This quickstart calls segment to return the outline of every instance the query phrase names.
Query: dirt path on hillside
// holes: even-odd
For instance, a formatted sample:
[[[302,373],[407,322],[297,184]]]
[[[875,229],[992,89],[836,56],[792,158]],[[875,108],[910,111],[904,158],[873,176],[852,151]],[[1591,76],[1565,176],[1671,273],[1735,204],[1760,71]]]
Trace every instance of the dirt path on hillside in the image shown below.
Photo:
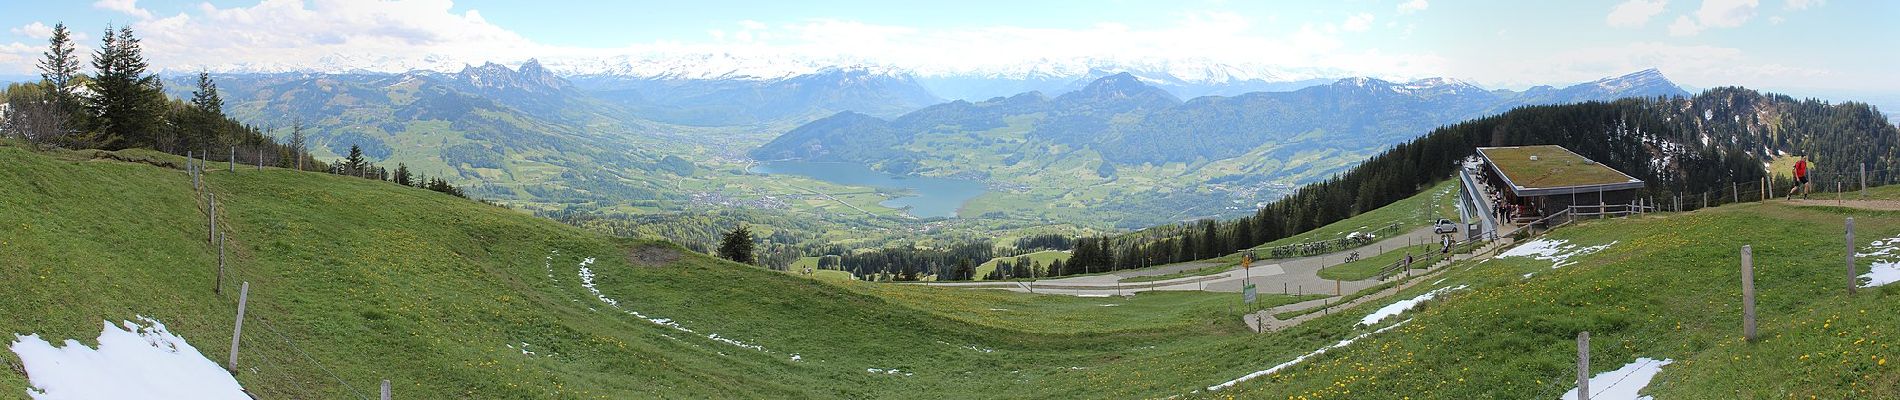
[[[1806,200],[1781,200],[1797,206],[1820,206],[1843,207],[1869,210],[1886,211],[1900,211],[1900,200],[1843,200],[1819,199],[1808,199]],[[1769,200],[1773,202],[1776,200]]]

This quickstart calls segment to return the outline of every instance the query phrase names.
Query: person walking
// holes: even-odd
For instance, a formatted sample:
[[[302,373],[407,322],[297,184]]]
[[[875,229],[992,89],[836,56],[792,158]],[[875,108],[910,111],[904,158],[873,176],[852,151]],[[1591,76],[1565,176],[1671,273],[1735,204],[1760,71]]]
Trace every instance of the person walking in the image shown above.
[[[1811,185],[1808,173],[1808,162],[1805,156],[1797,156],[1797,160],[1793,168],[1795,185],[1789,191],[1787,197],[1791,199],[1793,194],[1798,190],[1802,193],[1803,199],[1807,199],[1811,190]]]

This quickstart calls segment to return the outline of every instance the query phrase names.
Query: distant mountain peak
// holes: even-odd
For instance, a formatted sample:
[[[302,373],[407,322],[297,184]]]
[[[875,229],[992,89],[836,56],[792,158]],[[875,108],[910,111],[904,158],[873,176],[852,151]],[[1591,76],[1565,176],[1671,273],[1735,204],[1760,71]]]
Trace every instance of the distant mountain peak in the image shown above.
[[[1096,79],[1082,89],[1070,94],[1084,98],[1101,99],[1132,98],[1143,98],[1147,100],[1164,100],[1171,103],[1178,103],[1179,99],[1163,89],[1144,83],[1142,79],[1128,72],[1122,72]]]
[[[550,72],[535,59],[530,59],[517,69],[511,69],[506,66],[491,61],[479,66],[466,66],[457,75],[462,81],[479,88],[488,89],[519,89],[531,92],[557,91],[571,85],[568,82]]]
[[[1596,90],[1610,94],[1622,94],[1628,96],[1653,96],[1664,95],[1685,96],[1690,94],[1678,85],[1671,81],[1659,70],[1655,68],[1650,68],[1616,77],[1604,78],[1587,84]]]

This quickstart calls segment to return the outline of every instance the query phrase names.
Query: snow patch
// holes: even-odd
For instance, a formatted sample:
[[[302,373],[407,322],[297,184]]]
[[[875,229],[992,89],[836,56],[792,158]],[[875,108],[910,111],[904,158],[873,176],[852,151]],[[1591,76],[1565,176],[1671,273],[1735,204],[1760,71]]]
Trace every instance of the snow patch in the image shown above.
[[[1589,381],[1591,392],[1588,398],[1595,400],[1653,400],[1652,396],[1638,396],[1639,391],[1646,387],[1663,366],[1673,363],[1672,359],[1657,360],[1644,357],[1640,358],[1617,369],[1593,376]],[[1563,400],[1573,400],[1577,398],[1578,392],[1577,388],[1573,388],[1559,398]]]
[[[1439,295],[1450,291],[1461,290],[1467,287],[1465,284],[1460,286],[1437,289],[1406,300],[1399,301],[1381,308],[1363,318],[1359,325],[1370,326],[1390,317],[1395,316],[1409,310],[1426,301],[1430,301]]]
[[[596,296],[598,300],[637,318],[647,321],[654,324],[671,328],[681,332],[698,334],[698,332],[685,327],[673,320],[666,318],[654,317],[632,310],[623,309],[617,300],[606,296],[598,289],[594,280],[596,275],[589,267],[595,262],[595,258],[590,257],[583,260],[579,265],[578,273],[582,286]],[[769,352],[761,346],[721,336],[717,333],[709,333],[704,335],[707,339],[743,348],[764,352]]]
[[[97,350],[74,340],[66,340],[63,347],[56,347],[36,335],[15,335],[16,339],[9,347],[19,358],[30,383],[27,395],[36,400],[63,399],[107,399],[168,398],[191,399],[250,399],[235,379],[216,363],[206,358],[182,338],[171,333],[157,320],[140,316],[136,318],[149,326],[123,320],[123,329],[104,320]]]
[[[867,373],[876,374],[911,376],[915,374],[897,369],[866,368]]]
[[[1552,269],[1556,269],[1576,264],[1568,260],[1573,257],[1587,255],[1605,250],[1619,242],[1615,240],[1607,244],[1586,247],[1569,244],[1566,240],[1558,239],[1537,239],[1519,246],[1493,257],[1495,259],[1518,257],[1530,257],[1535,259],[1553,262]]]
[[[1371,335],[1385,332],[1403,325],[1412,321],[1408,319],[1380,329],[1362,334],[1316,350],[1286,362],[1279,364],[1267,369],[1250,373],[1241,377],[1206,388],[1209,391],[1216,391],[1231,387],[1245,381],[1272,374],[1302,362],[1310,358],[1323,354],[1329,350],[1344,347]]]
[[[1900,282],[1900,236],[1891,238],[1876,240],[1867,247],[1867,253],[1856,252],[1856,258],[1868,258],[1872,261],[1867,273],[1859,275],[1858,279],[1863,281],[1858,287],[1867,288],[1882,286],[1896,282]]]

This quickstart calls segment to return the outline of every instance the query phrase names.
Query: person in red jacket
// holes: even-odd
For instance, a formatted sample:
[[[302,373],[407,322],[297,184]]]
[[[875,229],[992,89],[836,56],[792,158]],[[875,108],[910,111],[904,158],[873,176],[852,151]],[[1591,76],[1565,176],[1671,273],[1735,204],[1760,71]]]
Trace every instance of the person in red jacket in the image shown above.
[[[1790,189],[1787,197],[1792,198],[1792,196],[1797,190],[1801,191],[1804,199],[1808,198],[1808,195],[1811,190],[1811,185],[1808,173],[1808,162],[1804,156],[1798,156],[1796,163],[1794,165],[1794,172],[1795,186]]]

